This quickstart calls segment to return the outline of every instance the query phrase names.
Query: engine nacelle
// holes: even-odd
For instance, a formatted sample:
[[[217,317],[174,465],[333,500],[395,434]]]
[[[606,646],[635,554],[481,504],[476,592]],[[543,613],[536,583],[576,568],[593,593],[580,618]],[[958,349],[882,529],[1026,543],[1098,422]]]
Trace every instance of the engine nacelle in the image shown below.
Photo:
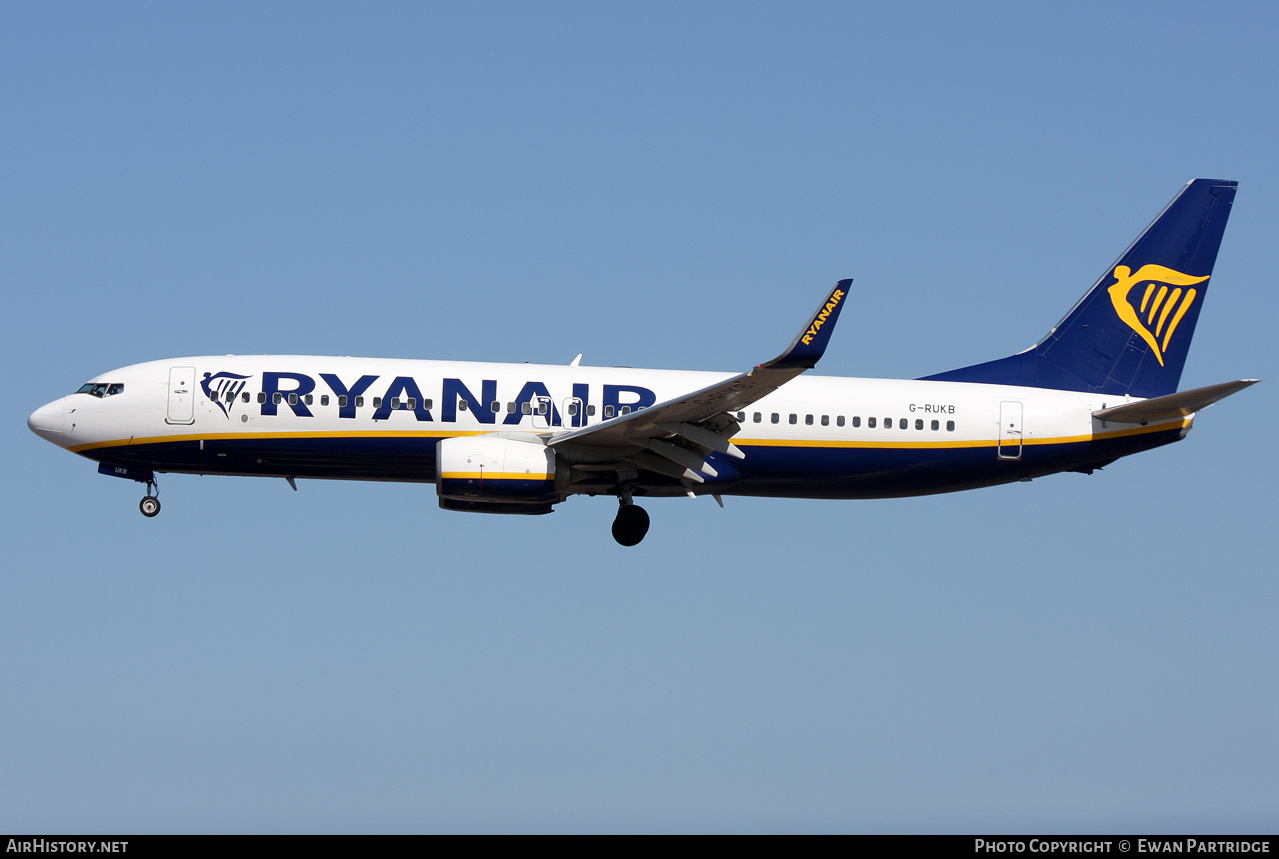
[[[437,446],[437,490],[441,507],[446,509],[504,513],[548,513],[551,504],[561,499],[556,486],[556,459],[554,450],[538,442],[529,442],[494,436],[471,436],[442,439]]]

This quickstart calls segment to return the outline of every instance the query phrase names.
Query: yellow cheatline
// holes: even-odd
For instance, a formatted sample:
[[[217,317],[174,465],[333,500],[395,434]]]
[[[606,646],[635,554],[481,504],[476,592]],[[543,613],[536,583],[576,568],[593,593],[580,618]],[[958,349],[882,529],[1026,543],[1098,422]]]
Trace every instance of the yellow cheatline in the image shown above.
[[[327,438],[444,438],[485,435],[485,431],[317,431],[309,432],[195,434],[112,440],[69,447],[72,453],[111,447],[187,441],[214,440]],[[748,439],[734,438],[733,443],[738,446],[828,448],[903,449],[979,448],[1000,445],[1000,440],[893,441],[853,440],[771,439]],[[1193,419],[1186,417],[1147,426],[1065,437],[1023,438],[1023,445],[1043,445],[1077,443],[1161,431],[1191,424]]]
[[[837,449],[852,448],[875,449],[909,449],[980,448],[1011,444],[1003,439],[939,441],[878,441],[759,439],[748,439],[734,438],[733,443],[740,447],[792,447]],[[1151,433],[1173,429],[1188,425],[1192,422],[1191,418],[1182,418],[1147,426],[1104,431],[1092,434],[1059,437],[1023,438],[1021,444],[1036,446],[1085,443],[1091,441]]]
[[[119,439],[88,443],[67,448],[73,452],[111,447],[192,441],[264,439],[343,438],[443,438],[484,435],[486,431],[336,431],[221,433],[189,434]]]
[[[927,441],[913,442],[887,441],[784,439],[742,439],[734,437],[732,443],[739,446],[823,448],[854,448],[877,449],[902,448],[957,448],[986,446],[987,443],[979,440]]]
[[[553,480],[552,477],[540,474],[511,473],[497,472],[444,472],[441,476],[445,480],[465,479],[482,480],[486,481],[495,480],[537,482],[547,482]]]

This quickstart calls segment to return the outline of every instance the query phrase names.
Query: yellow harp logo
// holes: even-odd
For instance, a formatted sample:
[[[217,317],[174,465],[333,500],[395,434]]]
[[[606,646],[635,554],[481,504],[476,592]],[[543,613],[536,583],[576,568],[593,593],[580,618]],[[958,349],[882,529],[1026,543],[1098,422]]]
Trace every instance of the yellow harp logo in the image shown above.
[[[1196,289],[1181,289],[1207,280],[1209,276],[1193,277],[1163,266],[1146,264],[1135,273],[1126,265],[1118,265],[1113,272],[1116,281],[1108,290],[1115,309],[1120,319],[1144,339],[1153,351],[1160,364],[1164,365],[1164,353],[1182,318],[1192,305],[1197,295]],[[1135,294],[1131,299],[1128,294],[1144,281],[1145,285],[1138,304]]]

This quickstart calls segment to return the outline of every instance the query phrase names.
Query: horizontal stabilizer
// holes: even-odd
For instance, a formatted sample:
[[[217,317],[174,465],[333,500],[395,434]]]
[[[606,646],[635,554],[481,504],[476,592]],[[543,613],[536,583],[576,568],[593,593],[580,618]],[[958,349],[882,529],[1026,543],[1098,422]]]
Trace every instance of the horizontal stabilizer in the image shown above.
[[[1125,405],[1094,411],[1092,416],[1105,421],[1143,424],[1189,416],[1229,396],[1254,384],[1259,380],[1252,379],[1229,382],[1181,392]]]

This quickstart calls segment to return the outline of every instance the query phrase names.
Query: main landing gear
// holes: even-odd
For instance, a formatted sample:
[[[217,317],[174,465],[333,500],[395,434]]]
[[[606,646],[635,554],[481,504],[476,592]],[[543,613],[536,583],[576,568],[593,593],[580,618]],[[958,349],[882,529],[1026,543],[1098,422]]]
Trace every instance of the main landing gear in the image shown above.
[[[161,507],[158,497],[158,485],[153,476],[152,478],[146,481],[147,494],[139,503],[139,508],[142,514],[148,518],[155,517],[160,511]]]
[[[619,498],[619,507],[617,515],[612,526],[612,534],[615,540],[623,546],[633,546],[642,541],[650,526],[650,517],[644,509],[634,504],[629,491],[624,491]]]

